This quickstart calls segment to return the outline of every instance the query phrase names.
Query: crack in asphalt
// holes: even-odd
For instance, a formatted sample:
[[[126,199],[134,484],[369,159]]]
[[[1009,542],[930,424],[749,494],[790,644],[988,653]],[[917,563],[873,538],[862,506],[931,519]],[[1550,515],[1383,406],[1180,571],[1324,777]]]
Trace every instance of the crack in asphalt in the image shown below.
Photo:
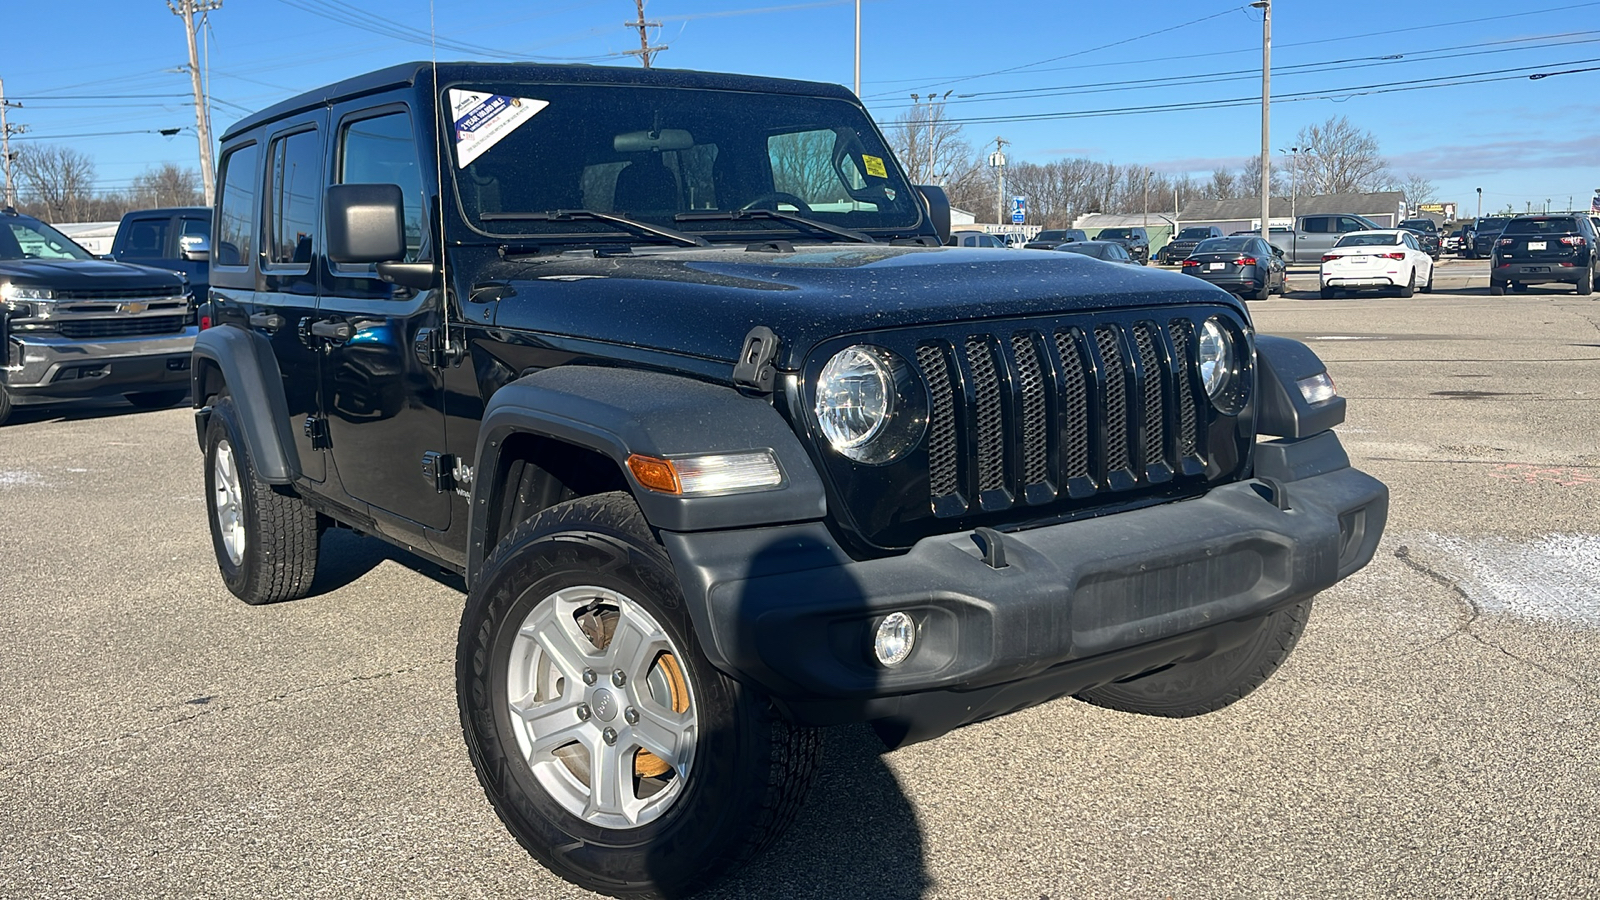
[[[326,690],[418,672],[424,667],[419,665],[399,669],[352,675],[338,680],[305,686],[260,699],[232,704],[224,703],[213,705],[216,697],[212,695],[179,702],[177,706],[194,708],[195,703],[205,704],[193,712],[173,719],[124,732],[114,737],[79,744],[35,755],[12,766],[0,768],[0,780],[9,779],[20,774],[33,764],[83,750],[112,746],[127,740],[188,724],[215,713],[258,708]],[[167,707],[153,707],[148,711],[157,711]]]
[[[1600,693],[1594,686],[1580,681],[1572,676],[1518,655],[1473,630],[1473,626],[1481,619],[1484,613],[1483,608],[1456,580],[1435,570],[1415,557],[1408,546],[1402,544],[1392,555],[1404,565],[1440,585],[1460,599],[1466,611],[1465,619],[1452,632],[1437,640],[1416,648],[1409,655],[1417,655],[1441,645],[1458,636],[1469,638],[1487,649],[1493,650],[1546,675],[1561,680],[1586,693]]]

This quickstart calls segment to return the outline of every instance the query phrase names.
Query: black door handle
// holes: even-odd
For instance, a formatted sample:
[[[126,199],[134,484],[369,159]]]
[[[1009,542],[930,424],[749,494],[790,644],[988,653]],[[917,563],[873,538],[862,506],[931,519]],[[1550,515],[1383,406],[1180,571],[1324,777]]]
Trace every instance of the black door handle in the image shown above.
[[[285,320],[281,315],[270,313],[256,313],[249,317],[250,326],[274,331],[285,325]]]
[[[309,328],[312,335],[340,342],[348,341],[354,332],[349,323],[329,320],[314,321]]]

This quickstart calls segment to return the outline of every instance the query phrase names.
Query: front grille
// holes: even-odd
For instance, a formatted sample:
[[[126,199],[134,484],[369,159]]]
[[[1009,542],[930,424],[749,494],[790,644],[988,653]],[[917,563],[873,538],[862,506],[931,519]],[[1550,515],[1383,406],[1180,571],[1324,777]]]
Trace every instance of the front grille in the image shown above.
[[[152,316],[139,318],[91,318],[61,321],[58,327],[63,336],[70,339],[90,339],[155,335],[182,332],[186,323],[186,316]]]
[[[1064,496],[1087,497],[1159,484],[1204,473],[1204,393],[1195,383],[1193,320],[1184,315],[1163,321],[1104,322],[1081,328],[1063,324],[920,342],[914,356],[929,388],[928,486],[933,513],[940,519],[1048,503]]]
[[[145,301],[165,300],[181,295],[182,291],[174,286],[158,286],[149,288],[107,288],[85,289],[59,289],[54,292],[54,296],[57,301],[88,301],[121,302],[140,300]]]

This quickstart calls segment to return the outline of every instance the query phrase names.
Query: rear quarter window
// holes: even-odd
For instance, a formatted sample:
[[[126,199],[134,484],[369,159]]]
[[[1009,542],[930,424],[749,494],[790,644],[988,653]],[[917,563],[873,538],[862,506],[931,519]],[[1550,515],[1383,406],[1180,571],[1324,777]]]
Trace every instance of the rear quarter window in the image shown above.
[[[222,266],[247,266],[254,252],[254,227],[257,204],[257,161],[259,154],[258,145],[251,144],[228,151],[221,163],[220,213],[213,257],[214,264]]]

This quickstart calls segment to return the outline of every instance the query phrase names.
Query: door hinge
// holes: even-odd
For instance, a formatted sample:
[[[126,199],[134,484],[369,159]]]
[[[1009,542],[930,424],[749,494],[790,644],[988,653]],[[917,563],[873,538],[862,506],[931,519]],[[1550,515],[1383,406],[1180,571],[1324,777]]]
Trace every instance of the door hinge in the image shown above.
[[[747,333],[733,371],[733,379],[737,387],[752,389],[761,393],[772,393],[776,373],[775,363],[781,341],[772,330],[764,326],[756,326]]]
[[[418,360],[425,366],[442,369],[460,365],[465,354],[464,347],[459,344],[444,345],[444,332],[440,329],[425,327],[417,330],[414,340],[413,349]]]
[[[425,480],[432,485],[436,493],[447,493],[453,491],[456,485],[455,471],[456,463],[454,455],[433,451],[425,451],[422,457],[422,473]]]
[[[316,416],[307,416],[303,425],[304,436],[310,441],[312,450],[323,450],[330,449],[331,443],[329,432],[326,420]]]

